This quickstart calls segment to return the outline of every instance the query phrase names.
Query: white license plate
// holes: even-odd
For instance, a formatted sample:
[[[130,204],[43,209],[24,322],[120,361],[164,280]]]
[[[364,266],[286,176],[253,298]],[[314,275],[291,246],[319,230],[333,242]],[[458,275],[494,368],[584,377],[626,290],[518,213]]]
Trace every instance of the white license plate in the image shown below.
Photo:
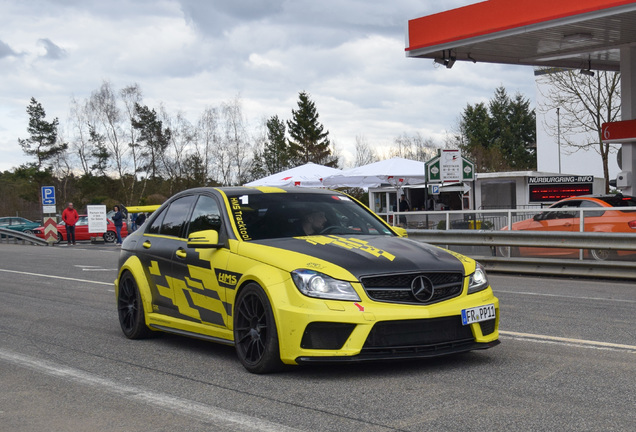
[[[463,325],[467,325],[471,324],[496,318],[495,308],[494,304],[490,304],[482,306],[461,310],[462,322]]]

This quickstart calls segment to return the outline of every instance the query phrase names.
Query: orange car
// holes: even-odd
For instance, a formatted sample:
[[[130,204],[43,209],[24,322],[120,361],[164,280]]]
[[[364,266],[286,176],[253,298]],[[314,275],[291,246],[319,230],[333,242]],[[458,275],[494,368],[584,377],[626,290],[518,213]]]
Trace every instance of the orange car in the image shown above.
[[[592,195],[573,197],[562,200],[550,206],[547,210],[537,214],[533,218],[517,222],[512,224],[512,230],[535,231],[565,231],[580,232],[580,214],[579,209],[587,209],[583,212],[584,218],[583,224],[585,232],[622,232],[636,234],[636,210],[623,210],[607,209],[613,207],[636,207],[636,197],[617,194],[613,195],[592,196]],[[579,249],[551,248],[525,247],[501,247],[496,250],[500,256],[528,256],[579,257]],[[635,251],[614,251],[597,249],[584,251],[584,256],[598,260],[605,260],[620,255],[627,255],[636,253]]]

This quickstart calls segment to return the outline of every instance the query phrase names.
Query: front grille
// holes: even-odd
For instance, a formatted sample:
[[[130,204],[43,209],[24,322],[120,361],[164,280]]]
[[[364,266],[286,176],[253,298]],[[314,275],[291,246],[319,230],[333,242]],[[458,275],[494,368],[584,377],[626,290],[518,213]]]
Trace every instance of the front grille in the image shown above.
[[[370,299],[382,302],[412,304],[430,304],[446,300],[460,295],[463,289],[463,273],[425,272],[420,273],[412,273],[362,277],[361,281],[366,293]],[[431,283],[433,294],[428,298],[416,297],[412,286],[414,279],[421,276]]]
[[[444,317],[428,319],[412,320],[389,321],[379,322],[375,324],[368,337],[363,348],[375,348],[417,346],[422,346],[466,340],[474,340],[470,326],[466,326],[462,325],[461,316]]]

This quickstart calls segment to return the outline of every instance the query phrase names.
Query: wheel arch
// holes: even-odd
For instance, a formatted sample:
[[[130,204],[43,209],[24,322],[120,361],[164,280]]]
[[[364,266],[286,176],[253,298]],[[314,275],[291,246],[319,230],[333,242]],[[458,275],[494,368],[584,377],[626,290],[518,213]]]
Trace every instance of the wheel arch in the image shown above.
[[[229,323],[232,330],[234,327],[234,320],[236,304],[236,300],[244,288],[251,283],[257,284],[263,291],[267,297],[270,303],[276,323],[280,322],[281,318],[279,314],[278,308],[274,307],[276,303],[273,298],[274,294],[280,302],[282,296],[287,297],[286,288],[287,281],[291,279],[291,275],[286,271],[262,264],[252,267],[249,272],[244,274],[238,282],[234,293],[234,297],[231,302],[232,314],[232,319]],[[280,339],[281,333],[280,326],[277,325],[277,332]]]
[[[142,263],[136,256],[130,256],[120,268],[115,287],[115,297],[117,300],[119,293],[119,284],[125,273],[130,273],[137,285],[145,312],[146,310],[145,319],[147,325],[148,323],[148,313],[152,313],[152,297],[149,284],[146,278]]]

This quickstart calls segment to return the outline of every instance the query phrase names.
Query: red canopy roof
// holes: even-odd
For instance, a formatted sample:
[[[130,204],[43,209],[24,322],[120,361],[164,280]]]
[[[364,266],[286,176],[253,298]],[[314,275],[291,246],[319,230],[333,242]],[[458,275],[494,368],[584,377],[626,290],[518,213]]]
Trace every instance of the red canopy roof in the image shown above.
[[[463,60],[485,62],[615,70],[619,70],[619,47],[636,42],[636,1],[612,0],[491,0],[411,20],[408,24],[407,56],[416,57]]]

